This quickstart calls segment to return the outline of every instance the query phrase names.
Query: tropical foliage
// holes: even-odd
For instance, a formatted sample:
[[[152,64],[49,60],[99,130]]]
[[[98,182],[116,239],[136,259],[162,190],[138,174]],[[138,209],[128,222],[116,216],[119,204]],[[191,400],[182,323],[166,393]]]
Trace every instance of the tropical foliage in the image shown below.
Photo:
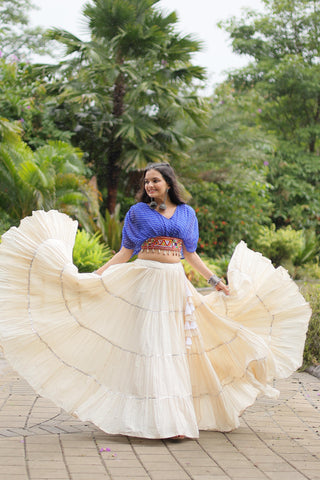
[[[101,231],[102,237],[112,250],[113,252],[117,252],[121,248],[122,229],[123,223],[120,218],[120,204],[118,204],[115,209],[115,211],[112,215],[106,208],[105,212],[105,216],[99,214],[99,218],[97,224]]]
[[[49,95],[49,86],[43,75],[38,75],[35,80],[33,70],[32,64],[6,56],[0,59],[0,110],[7,119],[20,123],[23,140],[33,149],[46,144],[48,140],[58,140],[69,141],[72,135],[71,131],[65,131],[60,128],[56,118],[57,103],[55,99]]]
[[[20,138],[16,128],[8,122],[2,121],[3,133],[0,145],[0,212],[6,212],[13,224],[25,216],[30,215],[34,209],[57,209],[74,216],[88,229],[95,229],[93,220],[98,214],[98,203],[96,199],[96,192],[84,175],[85,169],[81,151],[64,142],[52,141],[34,151]]]
[[[123,172],[144,167],[148,162],[181,157],[189,139],[176,126],[177,121],[187,115],[199,123],[202,112],[202,99],[195,94],[194,79],[201,80],[205,78],[203,69],[191,64],[191,55],[199,50],[201,44],[189,35],[184,36],[176,32],[177,17],[175,13],[163,14],[156,6],[160,0],[94,0],[85,6],[84,15],[88,22],[91,39],[85,42],[66,31],[52,30],[48,36],[66,46],[66,57],[56,69],[57,74],[52,85],[59,97],[74,113],[74,129],[78,133],[79,145],[88,152],[97,174],[99,187],[105,199],[104,205],[113,214],[117,203],[117,196]],[[45,72],[53,74],[54,68],[50,65]]]
[[[240,92],[253,90],[259,93],[262,100],[259,105],[261,124],[265,130],[273,132],[277,139],[277,146],[274,158],[270,164],[269,181],[274,187],[274,205],[273,220],[277,227],[290,224],[297,228],[316,228],[319,234],[319,213],[320,202],[319,193],[320,101],[320,47],[319,36],[320,14],[319,3],[312,0],[264,0],[265,11],[261,13],[250,12],[238,20],[234,18],[224,24],[231,37],[234,50],[239,54],[248,55],[253,59],[249,66],[231,74],[231,79],[235,88]]]
[[[97,269],[111,258],[112,252],[105,244],[101,243],[101,235],[97,233],[93,235],[83,230],[77,232],[73,253],[73,262],[78,268],[79,272],[91,272]]]

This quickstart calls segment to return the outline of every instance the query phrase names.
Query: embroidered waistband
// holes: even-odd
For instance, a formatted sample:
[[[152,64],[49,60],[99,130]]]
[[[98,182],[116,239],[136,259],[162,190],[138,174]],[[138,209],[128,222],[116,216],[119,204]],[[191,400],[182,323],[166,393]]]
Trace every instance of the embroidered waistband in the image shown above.
[[[143,242],[141,246],[141,250],[148,253],[151,252],[155,253],[156,252],[163,253],[165,254],[166,252],[175,254],[180,256],[182,248],[182,240],[178,238],[159,236],[150,238]]]

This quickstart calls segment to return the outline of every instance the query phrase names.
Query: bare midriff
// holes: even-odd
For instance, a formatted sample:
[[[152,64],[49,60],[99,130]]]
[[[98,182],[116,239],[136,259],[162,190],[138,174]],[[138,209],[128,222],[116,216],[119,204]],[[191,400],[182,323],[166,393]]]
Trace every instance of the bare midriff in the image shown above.
[[[160,262],[165,263],[178,263],[180,262],[182,247],[182,240],[177,238],[169,237],[155,237],[148,239],[142,244],[141,249],[138,255],[138,258],[144,260],[151,260]]]
[[[148,253],[139,251],[138,258],[144,260],[151,260],[164,263],[179,263],[180,261],[180,257],[178,257],[172,254],[165,254],[154,252],[150,252]]]

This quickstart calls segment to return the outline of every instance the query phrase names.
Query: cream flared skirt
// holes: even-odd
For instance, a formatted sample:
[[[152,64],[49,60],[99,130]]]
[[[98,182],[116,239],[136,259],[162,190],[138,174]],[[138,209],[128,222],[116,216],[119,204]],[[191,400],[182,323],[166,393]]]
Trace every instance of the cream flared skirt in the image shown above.
[[[242,241],[237,247],[229,265],[228,277],[231,293],[229,297],[215,291],[205,297],[197,292],[186,278],[182,265],[139,260],[110,267],[101,277],[93,273],[80,274],[72,262],[72,251],[78,223],[56,211],[37,211],[3,235],[0,250],[0,341],[6,356],[16,371],[28,381],[35,391],[84,421],[91,421],[107,433],[152,438],[164,438],[179,435],[198,438],[200,430],[230,431],[239,425],[239,416],[261,393],[276,396],[278,392],[272,388],[273,379],[290,375],[301,363],[306,331],[310,315],[310,308],[284,269],[274,269],[270,261],[248,249]]]

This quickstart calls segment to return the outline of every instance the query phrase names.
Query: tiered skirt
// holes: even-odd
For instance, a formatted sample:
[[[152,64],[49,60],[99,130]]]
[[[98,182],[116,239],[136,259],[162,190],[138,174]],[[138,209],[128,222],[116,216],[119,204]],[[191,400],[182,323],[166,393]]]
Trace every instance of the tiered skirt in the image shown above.
[[[310,308],[285,270],[273,267],[270,261],[249,249],[242,241],[236,248],[228,269],[230,297],[216,291],[204,296],[197,292],[187,279],[181,264],[170,264],[140,259],[108,268],[101,277],[94,273],[79,273],[72,261],[72,253],[77,227],[77,222],[56,211],[37,211],[3,235],[0,251],[0,341],[7,359],[38,393],[84,421],[91,421],[106,433],[151,438],[164,438],[180,435],[194,438],[199,436],[199,430],[231,431],[239,425],[239,416],[261,394],[277,396],[278,392],[272,387],[273,379],[287,377],[300,366],[310,313]]]

